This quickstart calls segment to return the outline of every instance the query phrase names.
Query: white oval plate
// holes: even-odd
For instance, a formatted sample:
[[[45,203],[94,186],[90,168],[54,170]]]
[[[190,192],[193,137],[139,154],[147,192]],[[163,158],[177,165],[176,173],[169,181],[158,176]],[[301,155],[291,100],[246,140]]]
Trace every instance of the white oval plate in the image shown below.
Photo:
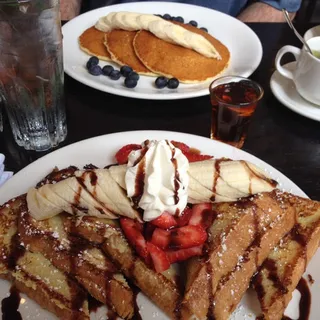
[[[209,94],[208,88],[211,81],[208,81],[196,84],[181,84],[176,90],[164,89],[157,89],[154,85],[155,77],[141,76],[136,88],[132,89],[126,88],[123,83],[124,79],[122,76],[118,81],[109,80],[109,77],[101,76],[96,77],[89,74],[85,67],[89,55],[81,51],[78,44],[78,38],[84,30],[94,25],[99,18],[113,11],[128,11],[146,13],[161,14],[168,13],[174,16],[182,16],[187,21],[194,20],[198,21],[199,25],[207,28],[210,34],[215,37],[227,46],[231,54],[231,58],[230,65],[224,74],[232,74],[247,77],[251,75],[260,63],[262,56],[262,47],[259,39],[255,33],[247,26],[237,19],[223,13],[203,7],[178,3],[162,2],[142,2],[138,3],[130,3],[110,6],[90,11],[77,17],[66,24],[62,27],[63,37],[64,65],[66,73],[80,82],[96,89],[114,94],[133,98],[162,100],[191,98]],[[101,61],[100,65],[112,64],[119,69],[116,64]]]
[[[270,86],[271,90],[276,98],[284,105],[293,111],[301,115],[314,120],[320,121],[320,106],[314,104],[304,99],[297,91],[295,85],[293,81],[283,76],[276,70],[270,78]],[[297,62],[291,62],[283,66],[283,67],[289,70],[294,70]]]
[[[16,196],[26,192],[29,187],[33,186],[46,175],[56,166],[62,168],[72,165],[81,167],[87,164],[92,163],[100,167],[110,164],[115,162],[114,155],[119,148],[128,143],[140,143],[147,139],[167,139],[180,141],[197,148],[206,154],[211,154],[217,158],[222,157],[247,160],[255,164],[266,171],[271,177],[279,182],[279,188],[303,197],[307,197],[305,193],[290,180],[277,170],[261,160],[248,153],[225,144],[206,138],[188,134],[174,132],[160,131],[133,131],[111,134],[97,137],[82,141],[65,147],[53,152],[34,162],[16,174],[0,188],[0,204]],[[234,313],[231,319],[254,319],[253,315],[259,312],[258,302],[252,292],[248,291],[244,298],[237,309]],[[19,309],[24,319],[47,319],[52,320],[57,318],[41,308],[34,302],[23,295],[23,302]],[[153,319],[157,320],[168,319],[159,309],[142,294],[139,294],[137,301],[143,319]],[[314,285],[310,287],[312,294],[312,300],[317,301],[320,297],[320,273],[317,268],[320,263],[320,252],[318,252],[312,260],[306,272],[307,274],[311,274],[315,281]],[[0,280],[0,300],[7,295],[9,288],[8,282]],[[319,319],[320,313],[315,302],[311,307],[311,313],[310,320],[314,320]],[[97,313],[91,315],[91,319],[98,319],[102,320],[106,318],[106,313],[104,309],[100,309]],[[294,313],[297,308],[297,301],[295,300],[289,305],[287,310],[290,314]]]

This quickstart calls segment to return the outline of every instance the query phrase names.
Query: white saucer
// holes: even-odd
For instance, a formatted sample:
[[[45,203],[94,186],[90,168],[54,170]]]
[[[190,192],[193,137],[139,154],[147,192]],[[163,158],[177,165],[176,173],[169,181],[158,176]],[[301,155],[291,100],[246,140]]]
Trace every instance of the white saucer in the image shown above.
[[[270,83],[271,90],[275,96],[280,102],[293,111],[308,118],[318,121],[320,121],[320,107],[308,101],[301,97],[297,91],[293,81],[284,77],[276,70],[273,74],[271,78]],[[290,62],[282,67],[292,70],[294,69],[296,62]]]

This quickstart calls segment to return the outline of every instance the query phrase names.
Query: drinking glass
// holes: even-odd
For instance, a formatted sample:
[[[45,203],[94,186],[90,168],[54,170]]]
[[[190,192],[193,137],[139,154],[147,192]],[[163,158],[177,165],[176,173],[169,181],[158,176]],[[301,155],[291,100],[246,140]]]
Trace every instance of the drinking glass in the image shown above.
[[[60,19],[59,0],[10,0],[4,1],[0,0],[0,97],[6,110],[15,140],[18,145],[30,150],[43,151],[55,146],[64,140],[67,134],[65,109],[64,104],[64,79],[62,49],[62,39]]]
[[[212,107],[211,132],[211,139],[219,140],[239,148],[243,146],[247,133],[249,123],[259,101],[263,96],[264,91],[260,85],[249,79],[237,76],[227,76],[216,79],[210,84],[210,95]]]

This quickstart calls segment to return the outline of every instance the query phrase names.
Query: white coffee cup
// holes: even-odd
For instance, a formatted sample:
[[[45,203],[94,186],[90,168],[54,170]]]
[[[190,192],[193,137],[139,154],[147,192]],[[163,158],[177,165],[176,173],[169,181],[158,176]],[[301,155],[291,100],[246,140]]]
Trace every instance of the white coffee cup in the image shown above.
[[[311,39],[312,38],[320,36],[320,25],[317,25],[306,31],[304,35],[304,39],[307,41]]]
[[[305,99],[315,104],[320,105],[320,59],[314,56],[307,52],[305,48],[300,49],[290,45],[282,47],[278,52],[275,61],[276,67],[280,74],[287,78],[292,79],[295,84],[297,90],[300,95]],[[292,53],[297,61],[295,69],[292,71],[286,69],[282,67],[280,63],[283,55],[287,53]],[[307,42],[312,51],[320,51],[320,36],[309,39]]]

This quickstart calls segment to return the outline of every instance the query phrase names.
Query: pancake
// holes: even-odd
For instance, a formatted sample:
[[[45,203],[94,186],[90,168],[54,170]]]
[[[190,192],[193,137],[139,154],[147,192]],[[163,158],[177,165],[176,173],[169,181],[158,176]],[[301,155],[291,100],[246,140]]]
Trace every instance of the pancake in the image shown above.
[[[128,31],[115,29],[107,33],[105,37],[105,44],[111,56],[112,60],[120,65],[127,65],[131,67],[134,71],[140,74],[154,76],[156,75],[148,69],[139,59],[136,55],[133,46],[133,41],[137,33],[136,31]]]
[[[111,57],[104,44],[105,33],[97,29],[94,26],[89,28],[82,33],[79,38],[79,45],[82,50],[87,53],[94,56],[97,56],[99,59],[107,61],[111,61]]]
[[[230,53],[226,46],[206,32],[190,25],[180,24],[183,27],[191,31],[201,35],[211,42],[220,54],[222,59],[208,58],[190,49],[185,48],[181,46],[167,42],[158,38],[151,33],[143,30],[139,31],[135,37],[133,43],[135,51],[140,60],[153,72],[160,74],[169,78],[176,77],[180,82],[189,83],[195,83],[204,81],[215,77],[223,72],[229,63],[230,57]]]

